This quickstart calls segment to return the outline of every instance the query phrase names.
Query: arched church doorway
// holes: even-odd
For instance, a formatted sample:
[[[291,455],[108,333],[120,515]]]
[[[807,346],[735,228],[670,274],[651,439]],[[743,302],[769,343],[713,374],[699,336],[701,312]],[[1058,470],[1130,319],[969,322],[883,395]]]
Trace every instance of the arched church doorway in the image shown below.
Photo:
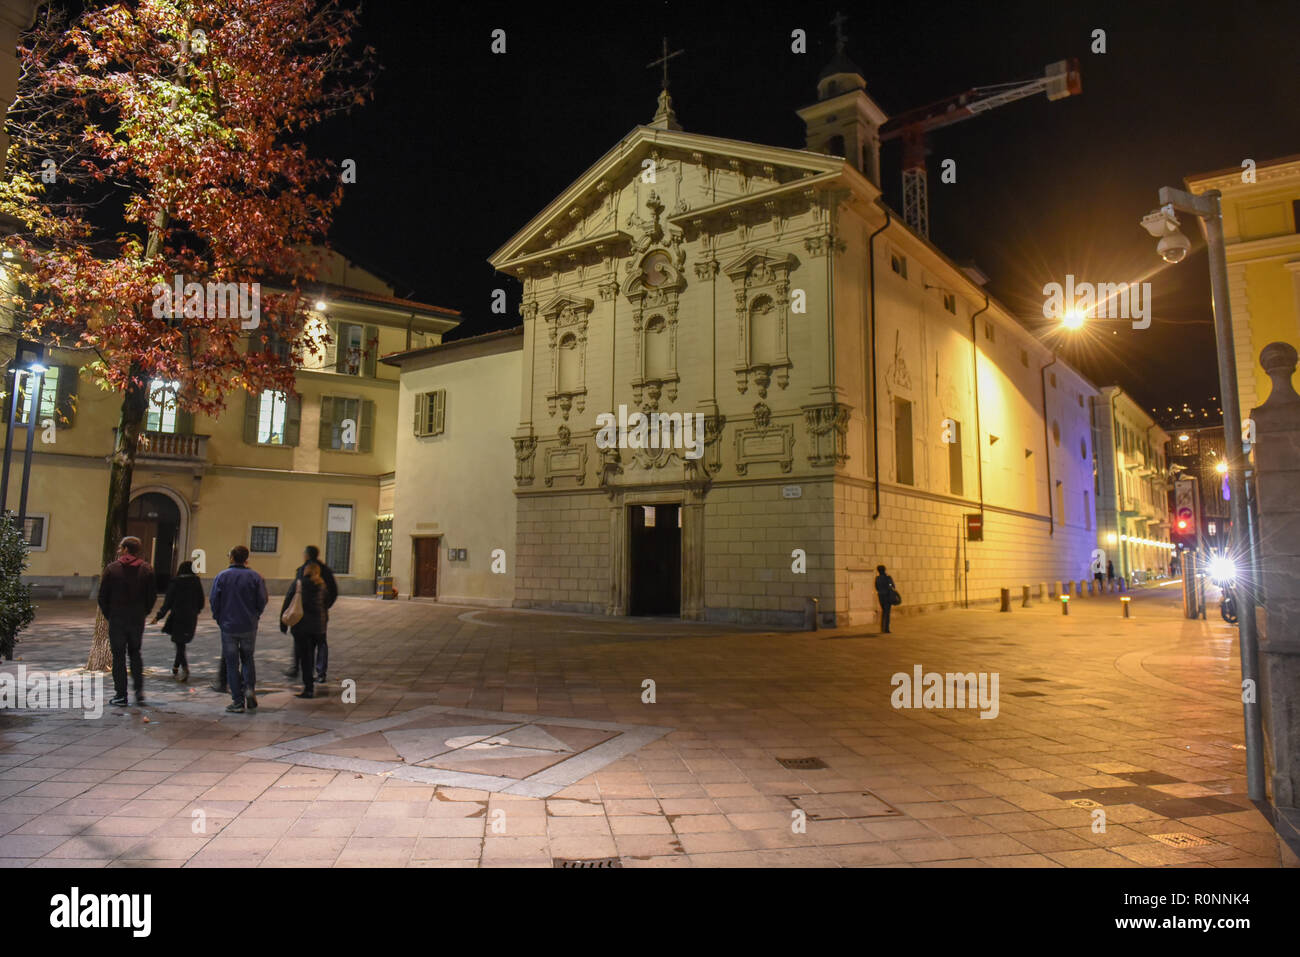
[[[177,568],[181,547],[182,517],[180,507],[172,498],[159,492],[146,492],[133,499],[128,509],[127,534],[138,538],[142,541],[141,557],[153,566],[159,591],[164,590]]]

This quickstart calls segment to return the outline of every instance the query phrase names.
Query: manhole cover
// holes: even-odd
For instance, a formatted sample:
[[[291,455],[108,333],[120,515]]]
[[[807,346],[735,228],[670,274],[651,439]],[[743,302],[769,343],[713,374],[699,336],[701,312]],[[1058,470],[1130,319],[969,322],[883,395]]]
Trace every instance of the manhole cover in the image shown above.
[[[615,857],[608,857],[596,859],[553,859],[554,868],[622,868],[621,858]]]
[[[901,812],[871,793],[854,791],[817,794],[791,795],[786,797],[796,807],[805,812],[810,821],[823,821],[902,816]]]
[[[1080,798],[1072,800],[1069,803],[1074,806],[1080,808],[1095,808],[1103,806],[1097,802],[1087,799]]]
[[[1158,834],[1150,835],[1153,839],[1171,847],[1180,848],[1213,846],[1218,842],[1184,832],[1174,832],[1176,833]]]
[[[778,763],[788,769],[802,770],[821,769],[827,769],[828,765],[820,759],[815,757],[802,757],[798,758],[777,758]]]

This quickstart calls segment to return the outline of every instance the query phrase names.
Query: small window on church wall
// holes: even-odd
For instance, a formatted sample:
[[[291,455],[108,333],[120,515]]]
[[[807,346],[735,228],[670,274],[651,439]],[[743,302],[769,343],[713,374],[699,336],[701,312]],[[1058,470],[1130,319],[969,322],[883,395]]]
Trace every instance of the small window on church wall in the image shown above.
[[[669,338],[667,326],[662,316],[654,316],[647,322],[645,334],[645,369],[647,378],[660,379],[671,371]]]
[[[828,142],[828,152],[833,155],[843,157],[845,154],[845,141],[842,135],[831,136]]]
[[[578,349],[576,336],[570,333],[564,336],[559,342],[558,365],[558,391],[564,393],[577,391],[581,388]]]
[[[780,359],[780,348],[776,310],[771,299],[767,297],[759,297],[750,309],[750,357],[752,365],[771,365]]]
[[[907,277],[907,261],[905,257],[897,254],[891,254],[891,268],[897,274],[906,279]]]

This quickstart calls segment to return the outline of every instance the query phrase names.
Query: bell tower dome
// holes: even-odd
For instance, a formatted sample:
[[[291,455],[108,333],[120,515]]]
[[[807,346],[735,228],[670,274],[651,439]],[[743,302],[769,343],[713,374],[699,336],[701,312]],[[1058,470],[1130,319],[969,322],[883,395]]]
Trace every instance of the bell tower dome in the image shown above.
[[[836,52],[818,78],[816,103],[796,111],[806,125],[806,149],[843,157],[876,186],[880,186],[878,129],[889,118],[866,92],[866,82],[862,72],[848,57],[844,50],[848,39],[842,31],[844,17],[838,13],[832,23],[836,28]]]

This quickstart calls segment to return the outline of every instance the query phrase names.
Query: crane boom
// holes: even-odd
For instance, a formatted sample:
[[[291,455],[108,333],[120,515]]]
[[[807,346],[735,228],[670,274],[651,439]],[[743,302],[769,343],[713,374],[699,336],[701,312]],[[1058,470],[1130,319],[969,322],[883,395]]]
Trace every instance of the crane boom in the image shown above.
[[[1044,91],[1050,101],[1082,93],[1081,77],[1078,60],[1073,58],[1049,64],[1043,76],[1027,81],[975,88],[893,117],[879,129],[881,143],[900,138],[904,141],[902,169],[905,222],[920,234],[928,237],[928,192],[925,157],[925,136],[929,131],[947,126]]]

